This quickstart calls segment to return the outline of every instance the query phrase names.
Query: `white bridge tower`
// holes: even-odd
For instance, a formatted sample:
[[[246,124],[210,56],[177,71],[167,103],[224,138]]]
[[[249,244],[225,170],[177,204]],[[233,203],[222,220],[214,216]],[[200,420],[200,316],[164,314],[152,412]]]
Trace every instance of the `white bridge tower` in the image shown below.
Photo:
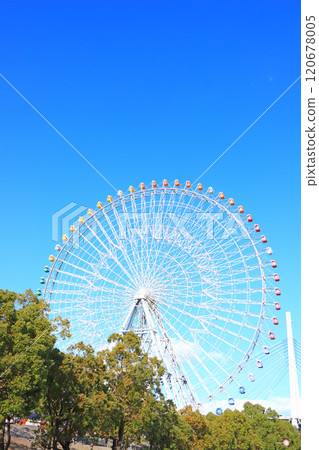
[[[291,408],[291,422],[297,429],[301,420],[300,401],[298,382],[297,373],[296,360],[293,340],[292,325],[291,315],[290,312],[286,312],[287,334],[288,353],[289,375],[290,390]]]

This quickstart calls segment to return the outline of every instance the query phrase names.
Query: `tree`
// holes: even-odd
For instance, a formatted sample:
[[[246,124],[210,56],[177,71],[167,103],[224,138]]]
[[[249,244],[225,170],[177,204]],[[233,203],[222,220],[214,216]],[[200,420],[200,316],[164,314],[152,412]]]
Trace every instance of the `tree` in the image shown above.
[[[131,331],[124,335],[114,334],[108,339],[109,344],[114,348],[105,350],[101,354],[105,361],[106,373],[105,381],[108,389],[109,399],[109,409],[114,426],[113,435],[113,449],[116,450],[121,448],[127,442],[134,439],[138,441],[142,435],[143,427],[142,416],[143,418],[143,410],[148,408],[153,398],[160,399],[160,390],[161,378],[164,373],[164,369],[159,360],[155,358],[150,358],[147,354],[142,351],[139,337]]]
[[[275,422],[280,416],[273,410],[269,408],[267,410],[262,406],[258,404],[255,405],[247,401],[244,405],[243,413],[249,418],[255,432],[263,443],[265,447],[270,450],[276,448],[276,443],[277,441],[274,433],[275,427]]]
[[[295,428],[287,421],[279,420],[279,414],[274,410],[270,408],[267,409],[258,404],[254,405],[249,402],[245,402],[243,412],[250,420],[250,422],[255,432],[263,443],[265,449],[270,450],[275,450],[279,446],[275,444],[286,439],[290,440],[290,448],[300,448],[300,435],[297,429]]]
[[[194,410],[191,406],[187,406],[180,411],[182,420],[189,426],[188,429],[192,431],[188,436],[188,440],[192,443],[192,447],[190,448],[207,450],[212,448],[212,439],[210,423],[205,416],[198,411]]]
[[[294,450],[300,450],[301,448],[301,436],[299,432],[292,424],[287,421],[283,420],[276,420],[274,433],[276,440],[276,442],[283,442],[284,439],[288,439],[290,443],[289,448],[289,449]]]
[[[194,437],[194,431],[190,425],[186,422],[179,413],[179,422],[173,426],[171,431],[172,441],[171,445],[167,448],[174,450],[192,450],[194,447],[193,443]]]
[[[76,376],[79,389],[79,406],[82,412],[82,428],[86,435],[90,437],[92,445],[100,438],[102,433],[106,435],[110,433],[112,429],[111,417],[109,410],[109,400],[108,387],[105,381],[105,375],[106,371],[105,362],[103,355],[99,353],[96,356],[91,346],[85,346],[82,342],[70,348],[73,361],[73,369]]]
[[[107,407],[106,387],[104,381],[105,370],[103,360],[94,354],[93,348],[80,343],[70,348],[70,353],[63,353],[55,348],[51,354],[51,363],[39,408],[46,425],[45,433],[41,432],[38,441],[38,446],[45,434],[44,445],[56,450],[59,443],[64,450],[69,450],[72,440],[79,436],[89,435],[93,444],[98,439],[101,428],[105,428]]]
[[[222,415],[216,417],[214,420],[210,421],[211,425],[212,441],[211,450],[217,450],[221,448],[228,450],[263,450],[264,448],[263,443],[255,433],[248,417],[243,412],[226,410]]]
[[[157,400],[154,396],[149,398],[147,406],[141,411],[141,418],[143,425],[143,435],[150,445],[150,450],[162,450],[170,447],[175,439],[174,428],[180,426],[180,416],[174,404],[171,400],[165,400],[163,396],[160,396]],[[184,446],[182,450],[186,450]]]
[[[53,327],[47,318],[48,305],[29,290],[23,294],[19,294],[6,290],[0,290],[0,450],[5,450],[9,448],[11,436],[10,431],[10,419],[15,416],[22,417],[29,416],[36,405],[43,388],[43,382],[47,376],[49,363],[48,356],[54,345],[55,339],[52,333]],[[7,441],[5,444],[4,435],[7,426]]]
[[[51,352],[51,362],[39,410],[46,423],[46,430],[40,432],[37,446],[43,441],[43,447],[56,450],[59,443],[64,450],[68,450],[73,438],[85,436],[90,437],[92,445],[102,436],[113,436],[113,449],[119,449],[132,439],[138,441],[147,428],[146,411],[154,417],[157,411],[161,410],[166,418],[174,411],[173,404],[165,402],[160,390],[160,383],[164,370],[157,358],[149,358],[147,354],[142,352],[139,338],[132,331],[123,336],[118,334],[109,337],[109,343],[113,348],[94,354],[93,348],[80,343],[70,348],[68,353],[63,353],[56,349]]]

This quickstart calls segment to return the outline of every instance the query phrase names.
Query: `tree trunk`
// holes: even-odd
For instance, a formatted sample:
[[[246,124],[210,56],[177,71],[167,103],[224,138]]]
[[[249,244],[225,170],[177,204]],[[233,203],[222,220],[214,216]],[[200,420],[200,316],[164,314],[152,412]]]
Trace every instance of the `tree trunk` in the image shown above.
[[[5,421],[4,421],[0,423],[0,450],[4,450],[4,443],[5,427]]]
[[[8,450],[9,447],[11,442],[11,428],[10,417],[7,417],[7,441],[5,446],[5,450]]]
[[[121,420],[119,430],[119,436],[117,444],[117,450],[121,450],[122,446],[123,439],[124,435],[124,427],[125,425],[124,420]]]
[[[52,450],[58,450],[58,443],[55,437],[54,439],[53,437]]]

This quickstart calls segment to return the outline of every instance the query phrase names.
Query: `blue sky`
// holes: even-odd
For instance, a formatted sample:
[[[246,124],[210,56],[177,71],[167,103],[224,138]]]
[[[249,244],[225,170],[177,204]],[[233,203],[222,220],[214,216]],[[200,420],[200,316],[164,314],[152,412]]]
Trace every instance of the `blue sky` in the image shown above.
[[[298,1],[230,1],[226,2],[198,1],[47,1],[1,1],[0,12],[2,23],[0,35],[2,44],[1,73],[18,90],[118,189],[126,190],[130,185],[164,179],[194,180],[300,76],[300,6]],[[0,77],[1,225],[0,287],[14,290],[37,289],[39,278],[53,248],[51,216],[70,202],[94,208],[97,201],[114,194],[113,190],[67,143]],[[260,225],[274,251],[281,280],[283,313],[278,339],[285,337],[284,310],[292,311],[294,337],[300,340],[300,80],[202,177],[201,182],[238,200]]]

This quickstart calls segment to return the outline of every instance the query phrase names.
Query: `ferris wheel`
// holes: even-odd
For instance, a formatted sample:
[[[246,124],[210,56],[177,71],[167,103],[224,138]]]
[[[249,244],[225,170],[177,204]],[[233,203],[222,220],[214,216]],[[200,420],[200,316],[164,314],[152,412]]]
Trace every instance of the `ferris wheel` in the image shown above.
[[[89,209],[86,215],[79,218],[78,224],[70,226],[70,235],[63,235],[63,244],[56,246],[56,253],[48,258],[53,264],[44,268],[48,278],[42,277],[40,282],[46,286],[37,295],[43,295],[50,305],[52,318],[59,316],[69,320],[72,337],[67,346],[80,341],[90,344],[98,351],[108,347],[107,339],[114,332],[126,333],[131,330],[140,336],[143,349],[164,362],[163,389],[167,397],[172,399],[179,409],[188,404],[198,406],[224,395],[229,396],[229,405],[235,401],[229,394],[230,386],[237,386],[239,394],[244,394],[246,389],[237,379],[239,374],[244,375],[249,383],[255,381],[256,376],[251,370],[254,354],[270,352],[265,342],[275,339],[273,328],[278,322],[275,312],[280,310],[277,266],[265,236],[250,214],[245,214],[243,206],[237,206],[233,198],[226,198],[222,192],[216,194],[210,186],[206,191],[200,183],[194,188],[188,180],[184,186],[177,180],[170,185],[165,179],[159,186],[154,180],[148,187],[142,182],[137,190],[130,186],[127,192],[118,191],[116,198],[108,195],[106,203],[98,202],[95,210]],[[264,366],[260,358],[255,360],[256,372]],[[249,360],[249,372],[245,367]]]

